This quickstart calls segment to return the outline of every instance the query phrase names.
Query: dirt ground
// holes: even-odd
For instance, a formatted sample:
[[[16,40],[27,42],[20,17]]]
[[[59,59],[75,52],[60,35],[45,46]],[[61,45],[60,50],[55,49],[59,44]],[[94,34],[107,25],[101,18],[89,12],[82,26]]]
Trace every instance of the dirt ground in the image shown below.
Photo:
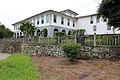
[[[40,80],[120,80],[120,61],[115,62],[107,60],[95,60],[97,59],[91,60],[77,60],[73,62],[69,62],[66,58],[55,57],[49,56],[44,57],[46,56],[38,57],[40,56],[32,56],[32,60],[38,68],[38,69],[40,73]]]

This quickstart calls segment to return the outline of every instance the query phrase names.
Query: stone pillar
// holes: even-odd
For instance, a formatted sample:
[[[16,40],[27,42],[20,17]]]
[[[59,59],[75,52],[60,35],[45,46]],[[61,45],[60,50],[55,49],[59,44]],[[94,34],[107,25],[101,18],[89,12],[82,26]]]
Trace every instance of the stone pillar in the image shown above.
[[[76,33],[75,35],[75,39],[74,37],[75,43],[77,43]]]
[[[53,37],[54,28],[53,30],[52,26],[51,26],[47,28],[48,32],[47,38],[48,37]]]
[[[96,33],[94,33],[94,46],[96,46]]]
[[[35,31],[34,34],[34,36],[37,36],[37,31]]]

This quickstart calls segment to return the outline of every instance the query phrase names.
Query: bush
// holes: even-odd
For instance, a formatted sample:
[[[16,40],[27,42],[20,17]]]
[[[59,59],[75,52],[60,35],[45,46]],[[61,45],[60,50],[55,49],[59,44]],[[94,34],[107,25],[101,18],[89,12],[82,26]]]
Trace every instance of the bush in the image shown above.
[[[65,43],[63,44],[62,45],[62,50],[64,51],[65,55],[68,59],[69,61],[70,59],[70,61],[74,59],[78,56],[80,55],[80,51],[81,45],[80,43],[75,43],[69,40]]]

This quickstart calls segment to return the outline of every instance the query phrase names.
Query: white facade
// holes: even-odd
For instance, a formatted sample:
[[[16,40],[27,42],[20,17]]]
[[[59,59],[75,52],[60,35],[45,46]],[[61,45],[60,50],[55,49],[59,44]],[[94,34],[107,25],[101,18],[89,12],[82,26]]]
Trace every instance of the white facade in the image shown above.
[[[114,28],[108,25],[107,24],[107,20],[103,19],[104,18],[97,19],[97,15],[95,14],[92,15],[81,17],[80,16],[76,22],[76,26],[77,24],[76,28],[79,29],[85,29],[86,31],[85,35],[86,34],[89,35],[93,35],[95,33],[99,35],[100,33],[100,35],[105,34],[116,34],[114,33],[119,34],[120,32],[120,31],[117,30],[119,29],[112,29]],[[96,30],[93,29],[96,27]],[[92,20],[93,23],[91,23]]]
[[[25,20],[30,22],[34,24],[37,28],[36,33],[35,31],[35,35],[37,35],[37,30],[41,31],[42,29],[46,29],[47,31],[47,36],[53,37],[54,35],[54,30],[56,30],[56,29],[61,32],[61,31],[65,31],[67,35],[68,34],[70,33],[68,32],[71,32],[76,29],[85,29],[86,31],[85,33],[89,35],[93,35],[94,33],[99,34],[114,34],[113,31],[113,27],[109,27],[107,24],[107,22],[105,22],[101,17],[98,21],[96,14],[86,16],[78,17],[74,17],[77,15],[79,15],[73,11],[69,10],[67,10],[59,12],[51,10],[47,10],[49,11],[46,11],[42,13],[38,14],[26,19]],[[14,24],[13,23],[15,35],[16,37],[19,36],[23,36],[23,33],[19,30],[20,24],[21,21],[18,22]],[[120,31],[115,31],[117,34],[120,33]]]

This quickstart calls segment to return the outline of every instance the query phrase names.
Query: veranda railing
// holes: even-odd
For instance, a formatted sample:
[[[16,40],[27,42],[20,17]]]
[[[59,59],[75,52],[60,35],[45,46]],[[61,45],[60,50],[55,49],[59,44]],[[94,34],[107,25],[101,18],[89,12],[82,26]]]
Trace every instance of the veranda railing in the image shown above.
[[[120,34],[105,34],[101,35],[93,34],[95,35],[90,35],[85,37],[85,45],[93,46],[104,47],[120,47]]]
[[[50,45],[57,45],[63,43],[65,41],[70,40],[74,42],[81,43],[82,45],[91,46],[106,47],[120,47],[120,34],[107,34],[99,35],[95,33],[94,35],[88,35],[76,37],[74,36],[64,38],[66,37],[59,37],[61,38],[56,37],[52,38],[53,37],[48,37],[44,38],[40,37],[35,37],[27,38],[29,37],[19,38],[8,38],[0,39],[0,41],[8,41],[19,42],[36,43]]]

